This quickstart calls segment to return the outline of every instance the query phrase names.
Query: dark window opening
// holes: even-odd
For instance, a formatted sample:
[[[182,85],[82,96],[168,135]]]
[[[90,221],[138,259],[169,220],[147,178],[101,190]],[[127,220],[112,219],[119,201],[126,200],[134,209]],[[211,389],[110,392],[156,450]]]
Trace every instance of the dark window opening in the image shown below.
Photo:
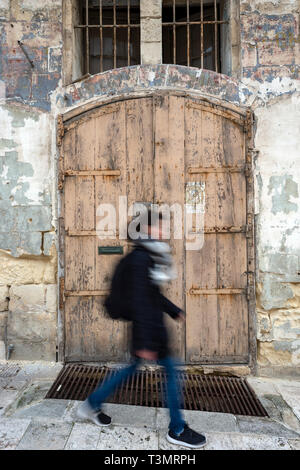
[[[81,45],[84,62],[83,67],[84,75],[89,74],[94,74],[108,70],[121,67],[140,64],[140,14],[139,1],[135,0],[79,0],[79,7],[77,24],[75,26],[75,37]]]
[[[222,6],[220,1],[215,0],[210,2],[203,0],[164,0],[162,12],[163,56],[163,63],[183,65],[213,70],[217,72],[221,72],[221,57],[220,50],[221,25],[229,22],[221,19]]]

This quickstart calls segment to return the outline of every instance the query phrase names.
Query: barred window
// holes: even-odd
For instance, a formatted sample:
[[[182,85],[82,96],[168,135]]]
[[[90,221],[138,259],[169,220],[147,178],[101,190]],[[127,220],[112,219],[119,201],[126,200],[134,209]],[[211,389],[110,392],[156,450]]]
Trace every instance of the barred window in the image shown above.
[[[83,63],[81,68],[85,74],[94,74],[112,69],[130,65],[135,65],[140,63],[140,14],[139,1],[135,0],[80,0],[78,5],[77,20],[74,26],[75,32],[75,42],[79,43],[83,52],[84,58]]]
[[[212,70],[219,72],[221,71],[221,58],[220,49],[221,25],[225,25],[229,22],[223,19],[223,11],[224,7],[223,2],[216,0],[211,1],[199,0],[163,0],[162,20],[163,32],[163,62],[196,67]]]
[[[142,64],[154,64],[159,63],[184,65],[211,70],[221,73],[238,76],[240,71],[239,0],[161,0],[161,5],[155,0],[142,1],[136,0],[64,0],[64,84],[72,83],[84,77],[120,67]],[[150,25],[155,25],[155,30],[150,29]]]

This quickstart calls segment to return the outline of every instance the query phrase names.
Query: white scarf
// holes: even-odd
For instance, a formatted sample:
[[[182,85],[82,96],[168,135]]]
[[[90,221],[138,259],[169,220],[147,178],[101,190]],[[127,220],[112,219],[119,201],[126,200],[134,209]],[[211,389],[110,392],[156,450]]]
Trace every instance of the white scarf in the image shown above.
[[[171,249],[168,243],[155,240],[147,239],[139,239],[135,241],[137,245],[139,245],[146,249],[149,253],[154,263],[153,267],[149,269],[149,274],[152,281],[155,285],[159,285],[177,278],[176,270],[173,265],[173,260],[171,254]]]

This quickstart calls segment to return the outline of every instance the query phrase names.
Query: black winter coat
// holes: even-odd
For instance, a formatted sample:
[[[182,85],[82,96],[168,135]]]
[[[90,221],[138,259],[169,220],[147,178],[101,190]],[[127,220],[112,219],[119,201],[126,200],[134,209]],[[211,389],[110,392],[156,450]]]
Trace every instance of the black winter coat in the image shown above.
[[[132,355],[138,350],[145,349],[157,352],[160,359],[169,354],[167,329],[164,323],[163,312],[168,313],[174,320],[182,310],[161,294],[159,287],[153,283],[149,277],[149,269],[153,264],[152,258],[147,250],[141,246],[137,246],[130,255],[130,265],[129,274],[126,283],[126,307],[130,309],[132,320],[132,328],[131,349]]]

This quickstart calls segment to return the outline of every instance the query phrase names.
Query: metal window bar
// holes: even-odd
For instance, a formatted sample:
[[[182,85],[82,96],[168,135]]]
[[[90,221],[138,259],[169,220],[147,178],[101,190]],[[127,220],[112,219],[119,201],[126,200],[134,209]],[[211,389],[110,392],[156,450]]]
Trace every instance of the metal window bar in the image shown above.
[[[86,71],[88,74],[90,69],[89,58],[89,30],[88,26],[89,22],[89,0],[86,0],[86,10],[85,14],[86,22]]]
[[[138,22],[131,23],[132,19],[131,14],[131,0],[127,0],[127,24],[118,24],[117,17],[117,8],[118,8],[116,0],[113,0],[112,11],[113,20],[111,24],[104,24],[103,11],[103,0],[99,0],[99,24],[89,24],[89,0],[84,0],[85,18],[85,24],[78,24],[74,25],[74,29],[80,29],[85,30],[86,40],[85,55],[86,75],[90,74],[90,53],[89,49],[90,45],[89,31],[94,28],[98,28],[100,37],[100,72],[103,72],[104,44],[103,36],[104,28],[113,30],[113,67],[117,68],[117,30],[123,28],[127,28],[127,59],[128,65],[131,65],[131,32],[132,28],[140,28],[140,21]]]
[[[203,0],[201,0],[201,35],[201,67],[203,70],[204,62],[204,39],[203,22],[204,18],[203,5]]]
[[[173,50],[174,64],[176,64],[176,0],[173,0]]]
[[[128,0],[127,10],[127,14],[128,30],[127,29],[128,37],[127,43],[128,51],[128,66],[130,66],[130,0]]]
[[[100,0],[100,6],[99,4],[100,12],[100,50],[100,72],[103,72],[103,12],[102,8],[103,8],[102,4],[102,0]]]
[[[116,48],[117,44],[116,31],[116,0],[113,0],[113,14],[114,32],[114,36],[113,41],[114,47],[113,51],[114,49],[113,55],[114,53],[114,68],[116,68]]]
[[[213,6],[214,14],[214,20],[204,20],[204,0],[199,0],[200,12],[200,20],[191,20],[190,15],[190,7],[191,5],[190,0],[186,0],[186,8],[187,10],[186,21],[176,21],[176,5],[176,0],[173,0],[173,21],[162,21],[162,27],[172,27],[173,33],[173,63],[176,64],[176,43],[177,39],[176,34],[176,26],[186,26],[187,30],[187,65],[191,66],[191,40],[190,27],[193,25],[200,25],[200,43],[201,65],[202,69],[204,66],[204,25],[214,25],[214,63],[215,71],[219,73],[218,61],[219,57],[218,48],[218,26],[224,24],[228,24],[230,20],[222,20],[218,19],[218,4],[217,0],[214,0]]]
[[[187,66],[190,66],[190,19],[189,12],[190,14],[189,5],[189,0],[187,0],[187,36]]]
[[[218,19],[217,16],[217,5],[216,0],[214,0],[214,10],[215,22],[214,26],[215,38],[214,57],[215,55],[215,71],[218,72],[218,51],[217,46],[218,42],[217,31],[217,23],[216,23]]]

